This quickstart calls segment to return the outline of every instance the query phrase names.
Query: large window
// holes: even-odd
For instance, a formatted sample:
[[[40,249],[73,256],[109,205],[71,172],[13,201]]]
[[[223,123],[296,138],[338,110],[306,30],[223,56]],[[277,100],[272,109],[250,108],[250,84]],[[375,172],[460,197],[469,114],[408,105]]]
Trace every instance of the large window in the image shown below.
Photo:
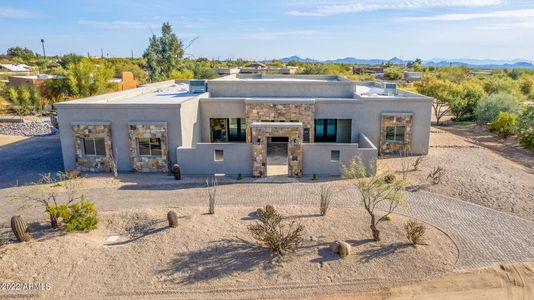
[[[246,141],[246,120],[243,118],[210,118],[211,142],[214,143],[237,142],[242,142]]]
[[[315,122],[315,142],[336,142],[336,131],[337,133],[336,119],[316,119]]]
[[[400,143],[404,142],[405,138],[405,132],[406,126],[387,126],[386,129],[386,142],[396,142]]]
[[[83,138],[84,155],[87,156],[105,156],[106,154],[105,143],[105,139],[103,138]]]
[[[161,143],[161,139],[159,138],[137,138],[138,155],[140,156],[155,157],[161,157],[162,155]]]
[[[246,122],[244,118],[230,118],[229,120],[228,118],[229,130],[229,136],[228,140],[231,141],[245,141],[246,139]]]

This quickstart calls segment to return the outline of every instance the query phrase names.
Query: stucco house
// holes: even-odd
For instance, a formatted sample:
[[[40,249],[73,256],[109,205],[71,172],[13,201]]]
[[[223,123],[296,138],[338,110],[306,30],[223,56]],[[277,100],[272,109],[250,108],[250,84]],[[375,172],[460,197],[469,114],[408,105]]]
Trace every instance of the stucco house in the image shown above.
[[[208,92],[195,94],[189,92],[186,85],[169,81],[146,85],[135,89],[64,102],[56,104],[65,169],[78,169],[84,171],[110,171],[110,161],[115,161],[119,171],[152,172],[168,172],[172,164],[179,163],[183,175],[225,174],[262,177],[269,175],[271,149],[282,149],[288,176],[294,177],[316,175],[340,175],[342,165],[349,163],[354,156],[359,155],[369,171],[378,155],[398,151],[424,155],[428,150],[432,99],[421,95],[396,89],[395,85],[370,82],[354,82],[340,76],[235,74],[208,81]]]

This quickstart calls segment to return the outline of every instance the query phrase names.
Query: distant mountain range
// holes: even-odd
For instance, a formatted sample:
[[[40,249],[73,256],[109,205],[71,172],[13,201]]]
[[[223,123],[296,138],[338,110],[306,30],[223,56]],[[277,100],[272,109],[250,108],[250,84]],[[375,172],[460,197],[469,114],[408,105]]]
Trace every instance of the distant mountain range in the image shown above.
[[[463,59],[446,59],[437,58],[429,60],[423,60],[423,66],[430,66],[442,67],[447,66],[467,66],[473,68],[495,69],[512,68],[519,68],[534,69],[534,61],[524,60],[525,59],[505,60]],[[396,65],[406,65],[410,60],[404,60],[397,57],[389,59],[360,59],[352,57],[348,57],[322,61],[311,58],[302,58],[298,56],[291,56],[282,58],[279,61],[286,62],[292,61],[301,62],[316,62],[348,64],[367,65],[380,65],[389,62]]]

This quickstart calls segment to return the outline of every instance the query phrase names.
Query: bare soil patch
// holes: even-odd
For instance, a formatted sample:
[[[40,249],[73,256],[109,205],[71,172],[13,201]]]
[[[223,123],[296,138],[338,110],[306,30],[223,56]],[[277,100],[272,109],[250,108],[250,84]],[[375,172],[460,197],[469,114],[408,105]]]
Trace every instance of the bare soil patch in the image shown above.
[[[403,227],[406,217],[394,215],[393,220],[382,225],[384,240],[380,242],[371,242],[368,215],[360,208],[332,208],[326,217],[317,216],[314,208],[294,206],[279,209],[284,215],[305,225],[305,241],[299,253],[278,257],[252,241],[245,226],[253,223],[255,207],[217,207],[215,215],[206,215],[204,208],[192,207],[176,209],[179,219],[177,228],[168,229],[165,218],[167,210],[161,209],[134,210],[102,213],[98,229],[92,232],[60,235],[45,231],[37,240],[26,244],[15,243],[5,246],[0,265],[0,282],[50,282],[51,290],[37,292],[46,298],[65,297],[87,298],[107,296],[126,297],[233,298],[298,297],[352,290],[382,289],[436,276],[451,271],[457,258],[457,249],[448,237],[437,229],[429,227],[427,234],[428,245],[415,247],[407,243]],[[329,242],[340,239],[353,245],[353,255],[343,260],[328,249]],[[120,239],[112,245],[105,245],[109,235],[119,235]]]

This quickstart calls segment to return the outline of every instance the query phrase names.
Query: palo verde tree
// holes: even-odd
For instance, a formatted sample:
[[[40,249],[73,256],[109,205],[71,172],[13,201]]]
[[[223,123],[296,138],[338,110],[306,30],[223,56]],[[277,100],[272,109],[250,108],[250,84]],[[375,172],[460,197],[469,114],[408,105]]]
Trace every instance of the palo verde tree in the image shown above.
[[[359,199],[370,216],[370,228],[375,241],[381,241],[381,233],[378,226],[382,221],[386,220],[386,217],[395,211],[400,204],[404,201],[405,195],[404,193],[405,183],[402,179],[397,178],[390,173],[379,175],[373,175],[367,178],[365,176],[365,167],[360,157],[354,157],[349,167],[345,166],[343,172],[345,178],[354,179],[360,194],[360,199]]]
[[[146,61],[146,65],[149,72],[149,77],[150,81],[160,81],[169,78],[172,71],[179,69],[180,66],[183,60],[184,52],[183,42],[173,33],[171,25],[167,22],[162,25],[162,34],[159,38],[154,34],[149,40],[149,45],[142,56]]]

